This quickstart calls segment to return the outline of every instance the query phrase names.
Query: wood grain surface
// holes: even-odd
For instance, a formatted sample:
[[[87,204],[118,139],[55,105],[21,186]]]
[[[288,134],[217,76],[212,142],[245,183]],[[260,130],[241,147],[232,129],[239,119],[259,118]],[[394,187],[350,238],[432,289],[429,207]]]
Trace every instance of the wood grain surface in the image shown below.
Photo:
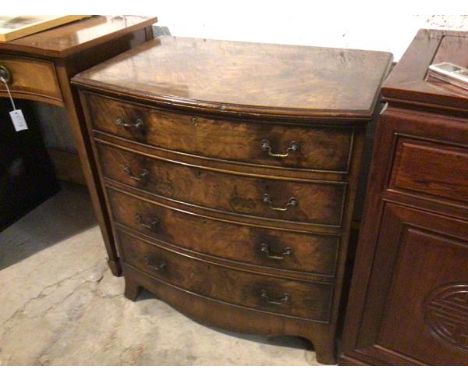
[[[441,83],[433,83],[427,80],[427,72],[429,65],[448,61],[463,67],[468,68],[468,32],[439,30],[432,30],[422,29],[417,34],[411,44],[411,48],[406,51],[395,68],[390,74],[382,90],[383,98],[396,102],[423,106],[430,109],[443,109],[451,112],[455,111],[459,114],[466,117],[468,113],[468,96],[466,92],[453,91],[450,85]]]
[[[323,126],[315,124],[297,125],[290,125],[207,118],[196,114],[170,113],[90,94],[88,101],[93,129],[162,148],[207,157],[275,167],[285,167],[344,173],[348,172],[350,156],[353,140],[353,130],[335,126]],[[266,139],[269,143],[272,154],[288,155],[284,157],[271,157],[269,151],[263,149],[263,143]],[[288,150],[294,142],[297,146],[296,151]],[[123,127],[123,122],[129,126]]]
[[[108,194],[113,215],[115,221],[158,240],[200,253],[226,259],[275,268],[279,270],[287,269],[320,274],[334,275],[339,238],[331,235],[317,235],[278,230],[269,230],[240,224],[235,221],[224,221],[169,208],[146,201],[112,189],[108,189]],[[283,259],[269,259],[268,253],[272,256],[281,256]],[[284,254],[286,248],[290,248],[290,254]],[[262,249],[264,245],[268,246],[267,251]]]
[[[122,183],[186,204],[192,204],[235,214],[251,215],[269,219],[285,220],[322,225],[341,226],[346,190],[346,183],[321,181],[302,182],[255,177],[248,175],[233,175],[216,169],[210,170],[190,165],[159,160],[102,144],[97,144],[99,157],[102,162],[104,176]],[[294,198],[295,204],[291,202]]]
[[[281,116],[335,118],[333,119],[370,120],[377,97],[377,90],[391,62],[390,53],[341,49],[223,41],[215,40],[172,37],[164,36],[149,42],[134,50],[78,75],[73,80],[75,84],[126,93],[136,97],[174,106],[237,114],[256,114]]]
[[[153,245],[121,232],[119,242],[124,254],[124,261],[144,272],[148,272],[153,276],[164,280],[174,285],[198,294],[234,304],[291,316],[306,318],[327,323],[329,315],[333,285],[324,283],[308,283],[278,278],[264,277],[243,271],[238,271],[208,263],[192,257],[174,253]]]

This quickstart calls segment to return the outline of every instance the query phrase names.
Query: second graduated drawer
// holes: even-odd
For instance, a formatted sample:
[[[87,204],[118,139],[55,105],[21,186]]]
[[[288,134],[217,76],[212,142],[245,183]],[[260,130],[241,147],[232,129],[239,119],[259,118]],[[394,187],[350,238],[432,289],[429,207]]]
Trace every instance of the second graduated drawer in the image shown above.
[[[177,201],[235,214],[252,215],[256,217],[322,225],[341,226],[346,189],[346,182],[280,180],[227,173],[216,169],[206,169],[186,164],[180,164],[139,154],[98,142],[97,147],[104,177]]]
[[[282,270],[288,270],[334,276],[336,260],[340,240],[338,236],[319,234],[312,234],[258,227],[196,214],[181,210],[167,207],[116,189],[108,188],[107,193],[113,216],[115,222],[166,243],[202,254],[218,258]]]
[[[141,143],[186,154],[210,158],[217,160],[293,169],[347,173],[349,169],[350,159],[353,143],[353,129],[345,126],[322,126],[311,124],[296,125],[211,118],[195,115],[163,111],[141,105],[125,102],[102,96],[86,93],[86,101],[93,129]]]

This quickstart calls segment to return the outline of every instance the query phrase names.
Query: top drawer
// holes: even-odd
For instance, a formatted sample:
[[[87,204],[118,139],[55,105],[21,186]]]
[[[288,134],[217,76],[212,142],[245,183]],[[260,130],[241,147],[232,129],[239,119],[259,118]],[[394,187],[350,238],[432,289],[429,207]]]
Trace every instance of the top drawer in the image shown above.
[[[62,99],[60,89],[56,75],[54,65],[50,62],[35,59],[19,58],[0,55],[0,66],[3,72],[9,76],[9,86],[12,92],[29,95],[43,96],[49,98],[59,101]],[[0,83],[0,92],[6,92],[3,83]]]
[[[464,204],[468,204],[468,149],[442,144],[402,138],[398,142],[396,156],[389,187],[436,198],[440,200],[454,201]]]
[[[99,130],[143,143],[180,152],[218,159],[255,164],[272,167],[283,167],[338,172],[344,173],[348,172],[350,154],[352,149],[353,128],[294,126],[212,119],[184,114],[173,113],[122,102],[92,94],[87,94],[87,102],[93,128]]]

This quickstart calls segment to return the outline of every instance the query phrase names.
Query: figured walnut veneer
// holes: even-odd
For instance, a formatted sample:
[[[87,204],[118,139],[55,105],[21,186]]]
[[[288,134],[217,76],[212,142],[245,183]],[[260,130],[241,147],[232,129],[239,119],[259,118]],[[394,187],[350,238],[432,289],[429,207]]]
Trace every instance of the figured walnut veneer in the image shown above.
[[[176,38],[161,38],[76,76],[73,81],[80,89],[90,135],[99,164],[101,183],[106,190],[107,207],[112,219],[126,280],[125,296],[134,300],[142,286],[184,313],[200,321],[232,330],[268,335],[295,335],[307,338],[314,344],[320,362],[335,363],[335,338],[351,219],[366,125],[371,121],[378,94],[378,87],[390,64],[390,55],[384,53]]]

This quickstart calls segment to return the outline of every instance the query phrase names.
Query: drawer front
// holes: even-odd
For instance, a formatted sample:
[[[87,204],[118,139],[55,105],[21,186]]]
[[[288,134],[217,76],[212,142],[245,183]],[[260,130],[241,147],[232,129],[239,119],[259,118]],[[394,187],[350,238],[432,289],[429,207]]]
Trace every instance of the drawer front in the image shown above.
[[[346,184],[334,182],[297,182],[236,175],[173,163],[148,157],[98,143],[98,151],[104,175],[113,180],[171,199],[228,212],[265,218],[317,224],[339,226],[341,223]]]
[[[392,171],[391,183],[391,187],[432,196],[438,199],[448,200],[465,203],[468,203],[468,149],[459,148],[442,144],[438,144],[409,139],[400,139],[397,148],[396,158],[394,167]]]
[[[335,236],[304,234],[285,231],[264,229],[218,220],[164,207],[126,194],[112,189],[107,190],[114,219],[118,222],[164,242],[201,253],[213,256],[262,266],[330,275],[335,275],[335,265],[339,242],[339,238]]]
[[[56,99],[61,100],[61,93],[56,75],[55,69],[53,64],[49,62],[35,59],[17,58],[8,57],[0,55],[0,65],[8,72],[10,77],[9,86],[12,92],[25,93],[35,95],[40,95]],[[3,85],[0,88],[2,92],[6,92]]]
[[[353,135],[352,128],[314,127],[306,126],[300,127],[259,123],[250,123],[211,119],[183,114],[170,113],[118,101],[94,95],[88,93],[88,106],[94,128],[102,131],[150,145],[185,153],[225,160],[277,167],[283,167],[344,172],[348,172],[349,160]]]
[[[176,286],[204,296],[246,307],[303,318],[311,319],[324,322],[328,322],[333,288],[332,284],[302,282],[264,276],[242,271],[234,270],[160,248],[119,231],[119,246],[125,263]]]

